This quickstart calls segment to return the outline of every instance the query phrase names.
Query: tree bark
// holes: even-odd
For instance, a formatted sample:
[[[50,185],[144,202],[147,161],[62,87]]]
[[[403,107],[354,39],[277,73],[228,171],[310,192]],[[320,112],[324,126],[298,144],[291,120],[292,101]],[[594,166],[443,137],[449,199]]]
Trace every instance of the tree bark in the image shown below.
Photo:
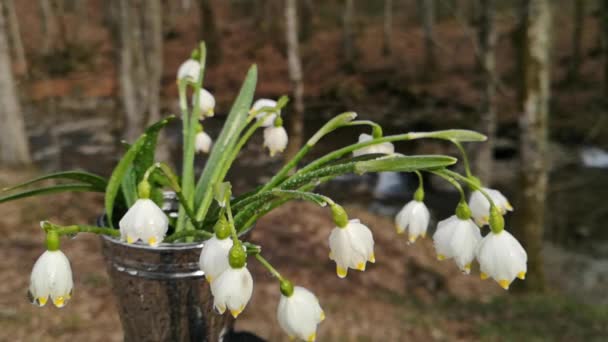
[[[585,9],[585,5],[583,0],[575,0],[574,5],[575,5],[573,22],[572,41],[572,45],[573,49],[567,77],[569,81],[577,81],[578,79],[580,66],[581,62],[583,30],[582,30],[584,22],[583,23]]]
[[[0,163],[13,166],[26,165],[31,164],[31,158],[29,152],[29,145],[24,123],[13,76],[10,50],[8,42],[9,29],[7,19],[5,18],[6,8],[5,9],[6,1],[0,1],[0,123]]]
[[[300,42],[305,42],[309,40],[312,36],[313,30],[313,21],[315,12],[314,7],[313,0],[304,0],[300,2],[298,15],[299,29],[299,38]]]
[[[292,88],[294,103],[293,107],[294,111],[290,118],[290,125],[289,129],[290,139],[286,154],[285,155],[286,160],[290,160],[297,153],[303,142],[304,118],[304,108],[303,95],[304,91],[301,62],[299,51],[297,15],[297,4],[296,0],[286,0],[285,8],[286,28],[286,36],[289,76]]]
[[[220,62],[222,54],[221,41],[216,21],[216,17],[210,0],[199,0],[199,13],[201,22],[200,33],[200,39],[205,41],[207,48],[208,57],[207,62],[212,65]]]
[[[550,45],[551,15],[550,0],[529,0],[527,6],[528,12],[526,24],[525,64],[524,77],[525,85],[523,101],[523,115],[520,120],[520,127],[521,199],[517,210],[519,227],[522,233],[522,242],[528,254],[528,269],[527,278],[523,285],[529,290],[541,291],[545,288],[542,255],[543,232],[548,173],[547,172],[548,118],[550,91]]]
[[[479,146],[475,162],[475,167],[476,175],[481,179],[484,184],[491,184],[492,180],[493,156],[494,138],[496,134],[496,112],[495,99],[496,87],[495,79],[496,75],[495,56],[496,34],[494,26],[494,13],[495,9],[493,0],[480,0],[479,33],[480,60],[484,77],[480,110],[480,130],[488,136],[488,140]]]
[[[18,18],[17,15],[14,4],[14,0],[1,0],[5,2],[4,3],[6,14],[5,18],[7,18],[9,29],[10,27],[10,45],[12,48],[13,53],[13,57],[15,60],[15,71],[17,75],[23,75],[27,73],[27,62],[24,49],[23,42],[21,36]]]
[[[435,48],[435,43],[433,31],[433,28],[435,20],[435,0],[418,0],[418,6],[422,20],[425,52],[425,70],[426,74],[432,76],[435,72],[437,66]]]
[[[143,133],[146,126],[160,119],[160,90],[162,70],[162,20],[160,0],[115,0],[117,8],[118,24],[117,36],[119,43],[119,57],[121,96],[125,114],[124,136],[130,143]],[[157,150],[158,159],[166,159],[168,155],[167,148],[160,135]]]
[[[354,41],[354,32],[353,28],[354,14],[354,0],[346,0],[344,9],[343,18],[343,51],[344,65],[345,69],[353,71],[354,67],[355,50]]]
[[[391,44],[392,30],[392,0],[384,0],[384,11],[383,34],[383,46],[382,50],[384,56],[390,56],[392,52]]]

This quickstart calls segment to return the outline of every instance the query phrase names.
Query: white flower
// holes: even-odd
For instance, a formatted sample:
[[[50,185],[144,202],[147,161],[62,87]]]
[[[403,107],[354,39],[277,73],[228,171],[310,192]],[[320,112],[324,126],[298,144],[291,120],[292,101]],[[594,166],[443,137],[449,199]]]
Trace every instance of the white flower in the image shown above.
[[[178,69],[177,78],[179,80],[183,79],[187,79],[192,82],[197,82],[200,75],[201,67],[198,61],[192,59],[188,59],[188,60],[182,63]]]
[[[204,272],[207,281],[211,283],[215,280],[226,270],[230,268],[228,256],[233,244],[232,238],[218,239],[215,234],[213,237],[204,242],[203,248],[199,260],[200,269]]]
[[[473,217],[478,225],[484,225],[489,223],[490,209],[490,204],[487,199],[480,191],[476,190],[471,195],[469,201],[469,205]],[[482,188],[490,197],[503,216],[507,211],[511,211],[514,209],[506,198],[500,191],[487,188]]]
[[[49,296],[56,307],[63,307],[72,296],[73,284],[72,273],[69,261],[61,250],[50,251],[46,250],[38,259],[34,265],[31,275],[29,290],[28,294],[33,303],[43,307],[46,304]]]
[[[315,341],[316,337],[316,332],[318,324],[325,319],[324,313],[315,295],[308,290],[302,287],[296,286],[294,289],[293,294],[289,297],[282,295],[281,296],[277,311],[278,320],[281,327],[289,336],[292,340],[295,336],[306,341]]]
[[[207,153],[210,151],[212,144],[212,140],[208,134],[203,131],[200,132],[195,135],[195,151],[198,153]]]
[[[430,219],[430,215],[429,211],[424,203],[420,201],[412,200],[404,206],[395,218],[396,229],[398,234],[402,234],[408,228],[409,241],[413,243],[420,236],[425,237]]]
[[[214,110],[216,103],[214,96],[210,92],[205,89],[200,89],[199,100],[200,116],[202,120],[205,117],[214,117]],[[192,100],[192,104],[195,105],[195,99],[193,96]]]
[[[367,261],[374,263],[375,259],[373,247],[374,247],[374,242],[372,234],[369,228],[361,223],[358,219],[349,220],[347,225],[343,228],[339,227],[334,228],[329,237],[330,255],[330,259],[335,261],[337,274],[341,278],[345,278],[347,274],[348,268],[364,271],[366,266]]]
[[[163,240],[168,229],[168,219],[165,213],[150,199],[138,199],[132,207],[127,212],[120,221],[119,224],[121,235],[121,240],[133,243],[140,239],[152,246],[156,246]]]
[[[278,152],[283,152],[286,147],[288,142],[288,138],[287,133],[283,126],[276,127],[272,126],[264,129],[264,146],[268,148],[270,152],[270,157],[274,156]]]
[[[251,109],[253,111],[258,111],[265,107],[276,107],[277,103],[276,101],[269,99],[258,99],[253,105]],[[267,116],[264,120],[262,124],[263,127],[268,127],[273,126],[275,120],[277,116],[277,113],[274,113]],[[265,111],[261,111],[256,114],[256,120],[260,120],[269,112]],[[280,109],[278,113],[280,116]]]
[[[353,153],[355,157],[367,154],[394,154],[394,145],[389,142],[388,142],[367,146],[354,151]],[[370,135],[366,134],[360,134],[358,142],[360,143],[372,140],[374,138]]]
[[[506,230],[503,230],[499,233],[489,232],[479,244],[476,251],[476,256],[480,266],[481,274],[481,278],[484,279],[491,277],[497,281],[501,287],[508,290],[510,283],[517,277],[524,280],[527,269],[527,254],[519,242]]]
[[[251,297],[253,289],[253,280],[249,270],[245,266],[241,268],[234,268],[230,267],[223,272],[211,285],[211,290],[214,297],[214,308],[222,315],[227,307],[235,319],[244,309]]]
[[[453,258],[459,268],[464,272],[469,274],[471,269],[471,264],[475,256],[475,250],[480,240],[482,239],[480,230],[471,219],[462,220],[455,215],[452,216],[439,222],[436,231],[433,236],[434,244],[437,254],[437,258],[441,260]]]

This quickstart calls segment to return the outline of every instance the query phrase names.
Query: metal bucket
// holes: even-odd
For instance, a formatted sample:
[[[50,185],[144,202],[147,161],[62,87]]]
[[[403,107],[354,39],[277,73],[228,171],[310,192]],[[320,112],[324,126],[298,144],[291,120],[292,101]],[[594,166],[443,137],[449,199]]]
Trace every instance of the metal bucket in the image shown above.
[[[141,244],[128,244],[107,236],[102,236],[102,250],[116,299],[124,334],[124,341],[211,341],[222,341],[225,334],[231,330],[235,320],[229,315],[218,315],[213,308],[213,300],[208,283],[204,280],[203,273],[199,268],[198,262],[203,243],[190,243],[160,244],[157,248]],[[166,197],[165,210],[172,211],[170,198]],[[103,226],[103,217],[98,222]]]
[[[220,315],[213,311],[213,301],[209,285],[203,278],[203,272],[199,269],[198,262],[203,243],[163,244],[154,248],[143,245],[127,244],[113,238],[103,236],[102,240],[103,244],[103,253],[111,280],[124,332],[124,341],[221,341],[224,334],[230,330],[234,320],[228,315]]]

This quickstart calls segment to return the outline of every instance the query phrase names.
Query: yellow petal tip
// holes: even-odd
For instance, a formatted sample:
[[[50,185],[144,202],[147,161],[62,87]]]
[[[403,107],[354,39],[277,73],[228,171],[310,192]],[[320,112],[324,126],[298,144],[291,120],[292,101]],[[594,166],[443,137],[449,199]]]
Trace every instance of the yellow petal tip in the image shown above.
[[[308,342],[314,342],[316,339],[316,333],[312,333],[314,334],[309,335],[307,339]]]
[[[374,263],[375,263],[376,259],[375,257],[375,253],[372,253],[369,258],[369,262]]]
[[[343,278],[345,278],[347,275],[347,269],[341,267],[337,267],[336,270],[338,277]]]
[[[488,279],[489,276],[486,273],[482,272],[480,274],[480,278],[481,280],[485,280]]]
[[[440,254],[437,255],[437,260],[442,261],[443,259],[444,261],[446,257],[444,255]]]
[[[158,245],[158,242],[156,238],[154,237],[150,237],[148,240],[148,244],[151,246],[155,246]]]
[[[361,262],[362,263],[358,263],[356,267],[358,269],[356,270],[363,271],[365,270],[365,265],[366,267],[365,263]]]
[[[499,280],[498,283],[503,289],[508,290],[510,284],[511,283],[507,280],[501,279],[503,280]]]
[[[38,297],[37,299],[39,304],[42,306],[43,306],[47,303],[48,299],[48,297]]]
[[[526,279],[525,278],[526,272],[522,272],[524,271],[520,272],[517,275],[518,278],[522,280]]]
[[[409,242],[413,243],[417,240],[418,236],[416,235],[410,235],[408,241],[409,239]]]
[[[63,296],[59,296],[53,299],[53,304],[57,307],[61,307],[65,305],[65,298]]]
[[[326,319],[326,315],[325,315],[324,311],[321,311],[320,317],[320,321],[324,321]]]

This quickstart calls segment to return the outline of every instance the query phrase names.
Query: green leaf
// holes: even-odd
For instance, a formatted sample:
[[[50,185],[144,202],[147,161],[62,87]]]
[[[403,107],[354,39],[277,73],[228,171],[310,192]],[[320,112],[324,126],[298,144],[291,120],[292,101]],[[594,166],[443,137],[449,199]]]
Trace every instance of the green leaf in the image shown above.
[[[345,125],[346,125],[357,117],[357,114],[353,112],[346,112],[335,117],[330,120],[315,133],[307,142],[307,146],[313,146],[323,137],[329,133]]]
[[[82,182],[90,185],[96,189],[99,189],[100,191],[104,191],[107,185],[107,180],[100,176],[95,174],[82,171],[62,171],[64,172],[51,173],[25,182],[14,186],[2,189],[2,192],[15,190],[44,180],[55,179],[64,179]]]
[[[356,162],[354,168],[356,173],[375,172],[391,171],[400,172],[410,172],[418,170],[432,169],[449,166],[456,163],[457,159],[449,156],[437,155],[420,155],[418,156],[392,156],[366,161]]]
[[[125,203],[127,207],[131,207],[137,199],[137,183],[135,169],[134,171],[133,166],[130,166],[122,180],[121,185],[121,189],[126,203]]]
[[[214,197],[215,199],[221,207],[224,207],[227,200],[230,200],[231,194],[231,183],[229,182],[224,182],[220,183],[217,183],[214,188]]]
[[[9,195],[4,197],[0,197],[0,203],[6,202],[23,198],[42,195],[46,195],[63,192],[103,192],[103,190],[100,190],[94,186],[89,184],[61,184],[47,187],[24,191],[16,194]]]
[[[448,130],[445,130],[429,132],[413,132],[408,134],[412,139],[429,138],[433,138],[447,140],[451,140],[459,142],[477,142],[486,141],[487,137],[484,135],[475,131],[470,130],[456,129],[452,129]]]
[[[252,104],[255,89],[257,81],[257,68],[254,64],[249,70],[246,78],[226,120],[223,128],[217,140],[214,145],[201,176],[196,186],[195,199],[195,203],[199,203],[196,213],[196,220],[201,221],[206,213],[213,199],[213,185],[223,180],[225,175],[223,171],[229,169],[223,165],[230,160],[231,152],[237,143],[241,134],[247,123],[248,114]]]
[[[131,166],[137,154],[146,141],[147,135],[143,133],[127,151],[113,171],[105,191],[105,206],[106,214],[110,227],[113,227],[112,218],[115,200],[125,175]]]
[[[152,166],[155,160],[155,153],[159,132],[163,128],[169,123],[176,118],[173,114],[153,124],[147,128],[145,132],[146,137],[142,146],[139,150],[134,160],[133,167],[136,173],[136,181],[138,182],[142,180],[144,174],[148,168]]]
[[[292,190],[281,190],[277,189],[272,191],[272,194],[279,197],[284,197],[295,198],[305,200],[316,204],[324,208],[327,204],[327,200],[324,196],[309,192],[304,191]]]

